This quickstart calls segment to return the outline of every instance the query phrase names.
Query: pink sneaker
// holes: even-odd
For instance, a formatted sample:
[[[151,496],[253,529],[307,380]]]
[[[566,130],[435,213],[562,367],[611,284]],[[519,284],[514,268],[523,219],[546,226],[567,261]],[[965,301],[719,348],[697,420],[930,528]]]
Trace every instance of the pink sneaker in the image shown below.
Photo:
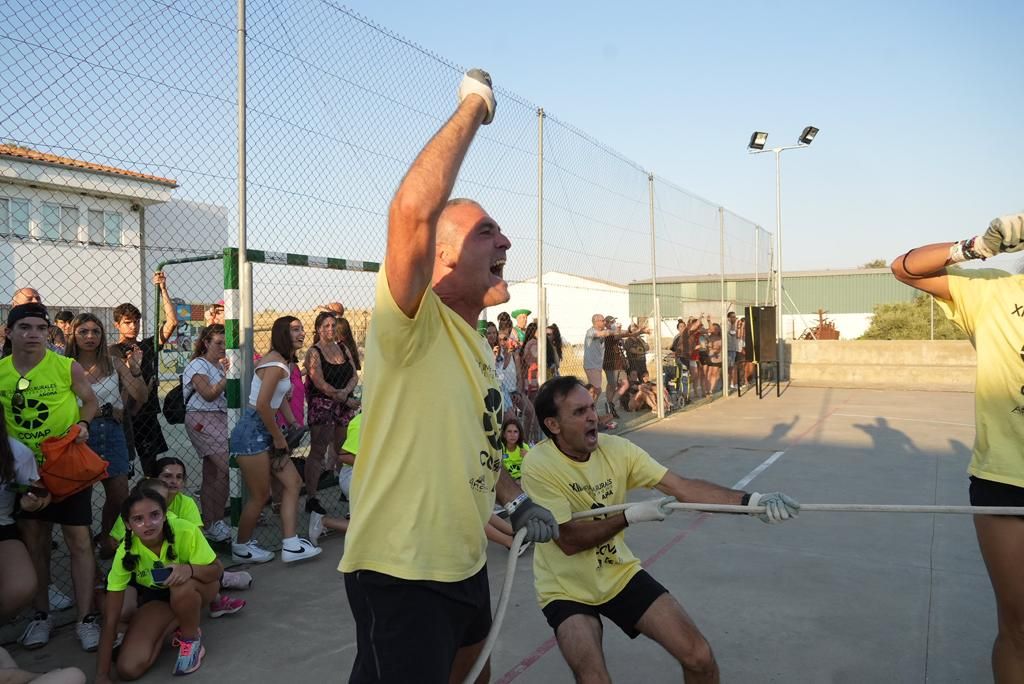
[[[246,601],[230,597],[226,595],[218,595],[209,605],[209,614],[211,618],[218,618],[223,616],[237,613],[246,606]]]

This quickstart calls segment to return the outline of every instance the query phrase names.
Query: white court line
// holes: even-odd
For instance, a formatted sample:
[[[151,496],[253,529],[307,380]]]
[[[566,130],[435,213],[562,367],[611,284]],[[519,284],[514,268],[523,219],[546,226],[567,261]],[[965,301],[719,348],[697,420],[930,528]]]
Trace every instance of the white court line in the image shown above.
[[[898,421],[920,422],[927,423],[950,425],[975,428],[975,423],[965,423],[927,419],[902,418],[896,417],[872,415],[868,414],[838,413],[833,413],[834,416],[865,418],[883,418],[887,420]]]
[[[779,451],[774,453],[768,458],[740,480],[732,486],[732,489],[742,489],[755,478],[769,467],[785,453],[784,451]]]

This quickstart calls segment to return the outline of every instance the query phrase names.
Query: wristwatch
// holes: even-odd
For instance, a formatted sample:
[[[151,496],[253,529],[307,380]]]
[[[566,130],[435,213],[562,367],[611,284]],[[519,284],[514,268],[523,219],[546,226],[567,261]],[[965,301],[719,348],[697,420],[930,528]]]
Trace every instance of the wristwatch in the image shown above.
[[[504,507],[506,511],[510,516],[529,499],[528,495],[524,492],[522,493],[513,500],[505,504]]]

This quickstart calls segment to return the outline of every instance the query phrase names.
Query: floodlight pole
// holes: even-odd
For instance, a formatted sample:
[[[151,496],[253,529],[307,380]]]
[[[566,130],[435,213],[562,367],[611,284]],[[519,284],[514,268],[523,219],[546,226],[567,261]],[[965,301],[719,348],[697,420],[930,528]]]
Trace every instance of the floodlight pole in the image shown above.
[[[750,154],[758,154],[771,151],[775,154],[776,168],[776,233],[775,237],[776,245],[775,266],[776,272],[775,291],[777,337],[778,381],[782,380],[784,356],[783,281],[782,258],[782,230],[781,207],[781,153],[786,150],[806,148],[810,145],[803,144],[784,146],[760,150],[750,150]]]

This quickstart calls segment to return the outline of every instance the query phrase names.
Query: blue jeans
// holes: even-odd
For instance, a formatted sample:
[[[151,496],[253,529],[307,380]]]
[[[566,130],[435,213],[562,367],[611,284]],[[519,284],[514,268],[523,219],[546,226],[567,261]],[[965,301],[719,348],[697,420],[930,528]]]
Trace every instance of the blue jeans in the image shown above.
[[[108,476],[112,478],[121,475],[131,475],[133,469],[130,461],[126,437],[122,425],[111,417],[98,417],[91,421],[88,428],[89,434],[87,446],[109,462]]]

